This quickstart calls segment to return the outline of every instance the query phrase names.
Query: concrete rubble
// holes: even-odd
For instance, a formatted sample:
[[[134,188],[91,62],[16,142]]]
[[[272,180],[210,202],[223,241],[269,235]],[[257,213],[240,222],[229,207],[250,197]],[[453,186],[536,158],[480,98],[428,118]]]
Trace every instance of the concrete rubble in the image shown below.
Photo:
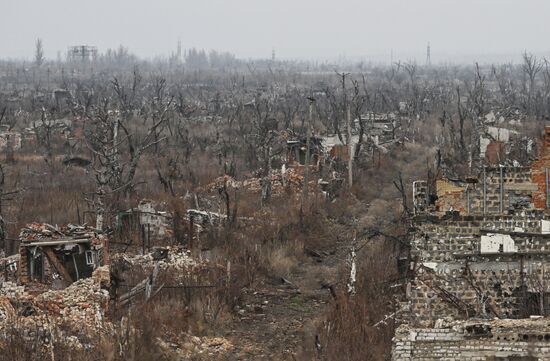
[[[106,235],[91,227],[71,225],[61,227],[33,222],[22,229],[20,235],[20,251],[18,255],[6,257],[1,261],[4,266],[4,281],[0,283],[0,346],[15,337],[36,348],[36,352],[49,352],[53,344],[75,350],[91,350],[104,338],[114,338],[122,324],[112,318],[115,311],[139,302],[146,302],[165,286],[175,288],[185,285],[191,280],[201,282],[201,275],[208,274],[209,262],[193,259],[189,251],[181,247],[158,247],[146,254],[113,254],[112,258],[107,256],[108,240]],[[125,275],[145,278],[138,294],[146,294],[145,298],[132,295],[123,303],[119,302],[116,289],[122,286],[121,291],[125,291],[121,283]],[[216,354],[232,347],[224,340],[208,340],[204,338],[187,351],[208,354]],[[101,247],[101,261],[90,264],[90,275],[86,274],[78,257],[84,257],[95,247]],[[187,349],[182,346],[189,342],[190,336],[177,342],[179,353],[185,354]],[[72,282],[56,283],[63,278],[57,269],[61,267]],[[169,342],[159,340],[159,349],[163,343],[170,350]],[[121,264],[124,272],[118,272]],[[158,275],[159,281],[154,283]]]
[[[207,264],[199,261],[191,257],[189,250],[179,247],[160,247],[155,249],[151,252],[144,255],[134,255],[118,254],[113,257],[112,262],[115,263],[121,261],[132,267],[137,267],[146,271],[152,271],[156,266],[161,271],[169,270],[175,273],[189,273],[198,268]]]
[[[32,344],[36,344],[40,347],[44,347],[51,343],[53,338],[62,343],[66,341],[72,347],[76,348],[91,347],[91,343],[100,335],[108,335],[113,333],[113,326],[106,317],[109,307],[109,293],[107,289],[109,282],[109,272],[108,267],[104,266],[97,269],[91,278],[82,279],[61,290],[50,290],[38,293],[32,286],[26,286],[18,285],[12,282],[3,282],[0,288],[0,334],[7,335],[16,334]]]

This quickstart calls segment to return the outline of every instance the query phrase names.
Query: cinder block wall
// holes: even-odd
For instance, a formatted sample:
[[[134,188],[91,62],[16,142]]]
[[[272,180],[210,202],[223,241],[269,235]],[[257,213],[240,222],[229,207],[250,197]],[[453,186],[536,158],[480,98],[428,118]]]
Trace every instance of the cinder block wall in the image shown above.
[[[410,310],[408,322],[414,325],[431,326],[439,319],[446,317],[461,319],[483,315],[490,317],[515,318],[524,317],[526,297],[531,293],[550,292],[550,236],[541,234],[540,212],[532,211],[520,216],[459,216],[444,220],[433,218],[417,223],[417,231],[411,244],[411,254],[416,270],[416,276],[410,283],[407,299]],[[512,233],[517,254],[479,254],[482,230],[507,231],[521,230],[528,233]]]
[[[437,360],[497,360],[501,359],[536,360],[548,360],[550,356],[550,334],[545,333],[541,330],[534,329],[528,332],[504,329],[500,332],[488,335],[479,335],[471,334],[459,327],[458,331],[451,328],[430,328],[416,329],[402,328],[398,329],[393,343],[392,356],[392,361],[411,360],[422,360],[426,361]]]

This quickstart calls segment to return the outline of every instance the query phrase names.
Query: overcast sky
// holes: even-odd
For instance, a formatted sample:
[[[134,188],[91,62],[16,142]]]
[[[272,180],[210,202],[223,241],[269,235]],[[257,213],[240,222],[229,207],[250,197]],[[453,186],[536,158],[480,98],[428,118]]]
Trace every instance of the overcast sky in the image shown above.
[[[32,57],[35,38],[42,37],[47,57],[55,58],[58,51],[65,52],[68,45],[81,44],[97,45],[100,51],[123,44],[140,56],[166,55],[175,50],[179,37],[184,48],[192,47],[230,51],[242,58],[268,58],[274,48],[278,58],[333,59],[340,57],[389,60],[393,49],[393,58],[409,59],[415,57],[424,62],[427,42],[431,43],[432,61],[463,60],[490,55],[515,55],[527,50],[542,55],[550,54],[550,20],[550,1],[544,0],[202,0],[0,0],[0,58]]]

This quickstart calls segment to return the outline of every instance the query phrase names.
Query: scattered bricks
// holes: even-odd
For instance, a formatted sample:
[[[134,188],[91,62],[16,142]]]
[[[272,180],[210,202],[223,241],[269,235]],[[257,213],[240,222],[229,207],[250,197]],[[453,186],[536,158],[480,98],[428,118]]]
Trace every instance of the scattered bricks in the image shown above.
[[[116,268],[129,269],[140,270],[140,273],[149,274],[157,267],[159,273],[170,273],[173,282],[178,283],[185,284],[187,278],[192,275],[198,275],[202,270],[210,269],[215,266],[204,260],[197,260],[191,257],[190,251],[181,247],[167,247],[162,249],[166,251],[166,257],[156,260],[153,255],[159,251],[155,250],[151,253],[143,255],[137,255],[131,256],[124,254],[118,254],[112,257],[112,267]]]
[[[101,289],[101,278],[96,276],[97,283],[91,278],[79,280],[63,290],[51,290],[35,295],[26,290],[27,286],[18,286],[9,282],[2,283],[0,290],[0,334],[16,331],[27,341],[40,347],[47,345],[52,337],[52,332],[71,343],[70,347],[77,346],[82,347],[81,340],[91,340],[99,334],[111,335],[114,327],[104,319],[109,297],[108,292]]]
[[[102,266],[93,271],[92,278],[94,282],[94,283],[99,284],[101,288],[107,289],[110,285],[110,270],[108,266]]]

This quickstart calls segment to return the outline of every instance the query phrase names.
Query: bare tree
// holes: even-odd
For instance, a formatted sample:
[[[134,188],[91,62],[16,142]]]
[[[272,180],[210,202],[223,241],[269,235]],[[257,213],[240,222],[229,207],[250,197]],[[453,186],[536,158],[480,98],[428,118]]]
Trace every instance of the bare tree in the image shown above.
[[[527,91],[526,89],[527,97],[526,106],[528,114],[533,115],[534,113],[534,109],[533,100],[536,82],[537,75],[541,70],[544,64],[538,60],[537,57],[532,54],[527,54],[526,51],[523,55],[523,61],[522,68],[524,72],[527,76],[529,81]]]
[[[96,221],[98,229],[102,229],[104,224],[104,217],[109,207],[106,203],[107,197],[117,194],[129,194],[134,188],[134,178],[142,155],[149,149],[157,145],[165,139],[162,133],[172,111],[173,97],[166,96],[166,81],[160,77],[153,82],[152,97],[143,103],[137,101],[138,88],[141,79],[135,72],[130,88],[123,86],[119,80],[115,78],[112,83],[116,101],[114,104],[108,97],[104,97],[92,106],[88,107],[88,112],[83,114],[88,121],[87,128],[85,132],[87,146],[93,157],[93,169],[96,186],[95,197]],[[142,132],[138,132],[133,125],[141,120],[146,129]]]
[[[41,38],[37,38],[35,45],[35,50],[34,61],[36,66],[39,67],[44,63],[45,59],[44,54],[43,43]]]

